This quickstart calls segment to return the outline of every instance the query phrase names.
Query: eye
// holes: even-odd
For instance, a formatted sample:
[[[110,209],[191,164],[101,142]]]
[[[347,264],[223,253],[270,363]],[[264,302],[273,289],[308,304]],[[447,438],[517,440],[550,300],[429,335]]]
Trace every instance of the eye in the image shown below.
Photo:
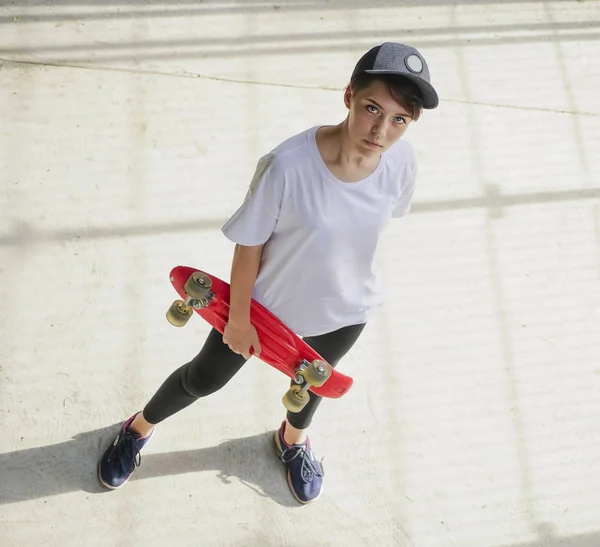
[[[402,117],[400,116],[396,116],[395,119],[396,123],[400,124],[398,125],[406,124],[406,120]]]
[[[374,114],[378,112],[378,111],[377,107],[371,104],[368,104],[366,107],[366,109],[370,112]]]

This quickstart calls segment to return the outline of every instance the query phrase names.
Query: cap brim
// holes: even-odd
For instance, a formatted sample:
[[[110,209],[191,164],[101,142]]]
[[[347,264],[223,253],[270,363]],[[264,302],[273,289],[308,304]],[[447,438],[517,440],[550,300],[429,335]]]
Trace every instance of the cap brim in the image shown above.
[[[439,104],[439,98],[433,86],[418,76],[405,72],[378,70],[367,70],[364,72],[371,74],[390,74],[404,77],[412,81],[418,88],[421,92],[423,99],[423,109],[435,109]]]

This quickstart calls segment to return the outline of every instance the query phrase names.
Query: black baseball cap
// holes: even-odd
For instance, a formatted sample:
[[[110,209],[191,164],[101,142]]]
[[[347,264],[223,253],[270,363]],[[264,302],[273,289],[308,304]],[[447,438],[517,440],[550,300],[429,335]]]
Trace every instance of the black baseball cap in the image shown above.
[[[423,109],[434,109],[439,105],[439,99],[437,93],[431,84],[429,71],[426,61],[414,47],[394,42],[386,42],[369,50],[358,62],[352,74],[352,80],[359,74],[363,73],[376,74],[395,74],[407,78],[417,86],[423,96]]]

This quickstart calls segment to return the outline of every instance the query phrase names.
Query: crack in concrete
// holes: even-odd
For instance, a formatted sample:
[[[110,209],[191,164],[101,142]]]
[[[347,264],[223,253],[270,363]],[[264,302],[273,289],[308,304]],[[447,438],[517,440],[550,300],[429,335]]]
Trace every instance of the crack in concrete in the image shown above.
[[[235,84],[264,86],[299,89],[330,91],[341,92],[343,88],[328,86],[313,86],[275,82],[257,81],[215,76],[184,71],[180,72],[172,72],[115,67],[71,64],[34,61],[12,60],[0,58],[0,63],[19,65],[27,65],[85,70],[90,70],[112,72],[119,72],[132,74],[165,77],[199,79]],[[489,107],[552,113],[579,116],[600,117],[600,112],[590,112],[526,106],[457,99],[440,99],[440,103],[450,103]]]

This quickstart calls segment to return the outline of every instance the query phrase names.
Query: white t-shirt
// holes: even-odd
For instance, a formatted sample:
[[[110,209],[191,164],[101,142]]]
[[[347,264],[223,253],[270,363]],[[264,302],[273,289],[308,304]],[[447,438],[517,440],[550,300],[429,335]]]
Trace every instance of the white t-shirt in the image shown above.
[[[376,170],[363,180],[351,183],[341,181],[334,176],[323,161],[315,140],[316,126],[285,141],[260,160],[244,202],[221,229],[227,238],[240,245],[253,246],[265,243],[253,296],[300,336],[320,335],[346,326],[367,322],[372,311],[382,303],[380,275],[373,260],[379,236],[392,217],[401,217],[409,212],[415,185],[416,159],[411,145],[401,140],[383,154]]]

